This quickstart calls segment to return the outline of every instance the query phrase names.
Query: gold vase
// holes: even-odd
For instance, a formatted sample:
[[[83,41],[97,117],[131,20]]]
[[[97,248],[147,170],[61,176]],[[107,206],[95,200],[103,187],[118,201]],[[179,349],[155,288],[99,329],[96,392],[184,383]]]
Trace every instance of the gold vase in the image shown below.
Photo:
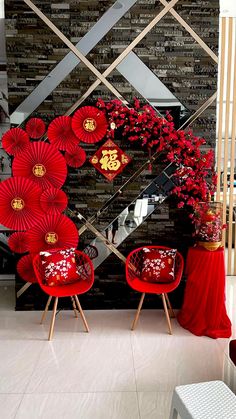
[[[210,242],[198,241],[198,245],[201,246],[210,251],[214,251],[218,249],[222,244],[222,242],[221,241],[215,242]]]

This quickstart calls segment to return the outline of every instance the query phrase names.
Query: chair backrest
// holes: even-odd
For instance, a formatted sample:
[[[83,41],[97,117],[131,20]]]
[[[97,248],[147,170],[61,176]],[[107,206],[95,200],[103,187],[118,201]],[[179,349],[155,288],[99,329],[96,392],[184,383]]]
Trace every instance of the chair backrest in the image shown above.
[[[129,280],[133,280],[137,278],[140,279],[142,269],[143,261],[143,248],[147,248],[151,250],[159,249],[160,250],[171,250],[171,248],[164,246],[159,246],[152,245],[148,246],[145,246],[135,249],[127,256],[126,263],[126,275],[128,275]],[[180,280],[182,276],[184,265],[184,261],[182,255],[177,251],[175,259],[174,272],[175,281],[180,281]]]

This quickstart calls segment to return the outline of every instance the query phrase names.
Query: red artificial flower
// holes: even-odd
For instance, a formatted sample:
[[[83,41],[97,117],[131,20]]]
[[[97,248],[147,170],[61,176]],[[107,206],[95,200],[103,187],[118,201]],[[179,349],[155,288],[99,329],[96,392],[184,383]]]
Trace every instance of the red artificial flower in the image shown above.
[[[68,150],[70,147],[75,146],[80,142],[79,138],[75,135],[72,129],[72,118],[69,116],[60,116],[56,118],[50,123],[50,124],[48,128],[47,135],[49,140],[54,146],[60,150]]]
[[[34,139],[38,139],[43,136],[46,130],[45,124],[43,120],[40,118],[32,118],[27,122],[26,127],[26,131],[30,137]]]
[[[72,128],[76,136],[82,141],[86,143],[95,143],[101,140],[105,136],[108,126],[107,121],[105,115],[102,111],[95,107],[89,106],[85,106],[76,111],[72,119]]]
[[[15,156],[25,151],[29,144],[30,144],[30,140],[28,135],[23,129],[19,128],[13,128],[4,133],[4,134],[2,138],[2,146],[5,150],[8,153]]]
[[[37,279],[34,271],[32,257],[31,255],[25,255],[18,261],[17,266],[17,271],[20,276],[24,281],[32,283],[37,283]]]
[[[67,168],[65,159],[57,149],[50,144],[40,141],[31,143],[30,144],[24,154],[19,155],[14,159],[12,167],[13,176],[23,176],[35,182],[44,189],[52,186],[58,188],[59,188],[64,184],[67,174]]]
[[[72,167],[77,168],[82,167],[86,160],[86,153],[82,147],[78,146],[73,146],[75,147],[71,147],[65,154],[65,159],[68,165]]]
[[[25,253],[29,251],[28,243],[27,240],[27,236],[26,232],[16,232],[12,234],[11,234],[9,238],[8,239],[8,245],[11,250],[16,253]]]

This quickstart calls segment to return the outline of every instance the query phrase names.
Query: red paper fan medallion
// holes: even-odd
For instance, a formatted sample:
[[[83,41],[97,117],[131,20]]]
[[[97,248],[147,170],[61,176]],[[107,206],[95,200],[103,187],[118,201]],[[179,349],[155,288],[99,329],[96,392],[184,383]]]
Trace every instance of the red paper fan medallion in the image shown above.
[[[65,153],[65,159],[68,165],[75,168],[82,167],[86,160],[86,153],[83,148],[79,146],[75,146]]]
[[[46,189],[41,196],[40,201],[41,206],[43,210],[44,211],[48,214],[59,214],[65,210],[67,206],[68,202],[68,200],[67,196],[65,192],[59,189],[54,188],[50,188]]]
[[[33,283],[37,283],[37,279],[34,271],[32,257],[31,255],[25,255],[18,261],[17,266],[17,271],[21,278],[27,282]]]
[[[105,136],[107,129],[107,121],[104,113],[95,107],[89,106],[85,106],[76,111],[72,119],[72,128],[76,136],[82,141],[86,143],[95,143],[101,140]]]
[[[8,245],[11,250],[16,253],[25,253],[29,251],[29,249],[27,239],[27,234],[24,232],[16,232],[12,234],[11,235],[8,240]]]
[[[46,129],[44,121],[40,118],[32,118],[27,122],[26,127],[26,131],[31,138],[35,139],[39,139],[45,133]]]
[[[50,249],[55,248],[64,248],[77,247],[78,241],[78,231],[75,224],[67,217],[61,214],[59,215],[48,215],[44,217],[26,233],[28,234],[29,248],[31,253],[37,253],[41,251]]]
[[[40,202],[39,202],[42,191],[33,181],[23,177],[11,177],[0,183],[0,224],[2,224],[8,228],[16,230],[26,230],[36,223],[44,214],[40,206]]]
[[[67,169],[66,162],[61,153],[50,144],[40,141],[31,143],[30,144],[25,153],[18,156],[14,159],[12,166],[13,176],[23,176],[32,180],[44,189],[51,187],[60,188],[64,184],[67,174]]]
[[[57,148],[61,150],[67,150],[72,146],[74,146],[78,144],[80,140],[79,139],[74,133],[71,126],[72,122],[72,118],[69,116],[61,116],[56,118],[49,124],[47,135],[50,142]]]
[[[26,149],[30,143],[30,140],[28,135],[23,129],[19,128],[13,128],[4,133],[4,134],[2,138],[2,146],[5,150],[8,153],[15,156],[26,150]]]

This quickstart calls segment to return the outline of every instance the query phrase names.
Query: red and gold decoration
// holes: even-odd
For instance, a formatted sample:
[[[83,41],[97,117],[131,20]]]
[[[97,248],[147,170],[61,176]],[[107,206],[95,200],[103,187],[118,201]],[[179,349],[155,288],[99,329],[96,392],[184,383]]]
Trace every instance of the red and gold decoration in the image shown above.
[[[18,262],[17,265],[17,271],[20,276],[24,281],[32,283],[37,283],[37,279],[34,272],[32,256],[30,254],[22,257],[21,258]]]
[[[223,218],[223,203],[219,202],[199,202],[196,206],[194,216],[195,227],[196,233],[195,233],[198,245],[202,246],[211,251],[217,250],[222,244],[222,230],[227,226],[223,224],[222,220]]]
[[[8,240],[8,245],[11,250],[16,253],[25,253],[29,251],[27,236],[26,232],[16,232],[12,234],[11,235]]]
[[[44,214],[40,206],[39,200],[42,193],[42,189],[29,179],[22,177],[11,177],[0,183],[0,223],[6,227],[15,230],[26,230],[39,221]]]
[[[111,182],[118,174],[122,172],[124,168],[132,159],[125,153],[112,141],[108,140],[105,144],[100,147],[99,149],[90,159],[91,164]]]
[[[43,136],[46,130],[46,127],[44,121],[40,118],[32,118],[27,121],[25,129],[29,136],[33,139],[38,139]]]
[[[78,145],[80,141],[79,139],[74,133],[71,126],[72,122],[72,118],[69,116],[60,116],[56,118],[49,124],[47,135],[49,140],[54,146],[60,150],[68,150],[70,147]]]
[[[25,153],[15,157],[12,167],[13,176],[23,176],[37,183],[43,189],[50,187],[60,188],[65,182],[67,174],[67,168],[65,159],[57,149],[50,144],[43,142],[34,142],[30,144]]]
[[[65,159],[68,165],[68,166],[76,168],[82,167],[86,160],[86,153],[82,147],[78,146],[73,146],[75,147],[71,147],[65,154]]]
[[[72,119],[72,128],[76,136],[82,141],[86,143],[95,143],[101,140],[105,136],[107,129],[107,121],[104,112],[95,107],[91,106],[85,106],[76,111]]]
[[[68,203],[68,199],[66,194],[65,192],[61,190],[56,188],[50,187],[45,190],[42,194],[40,198],[40,204],[44,212],[48,214],[59,214],[63,212],[66,208]]]
[[[28,236],[29,246],[30,252],[34,254],[44,250],[55,248],[64,248],[77,247],[78,243],[78,231],[75,224],[67,217],[61,214],[59,215],[48,215],[44,217],[35,225],[27,232]]]
[[[2,138],[2,146],[5,150],[8,153],[15,156],[21,153],[26,150],[26,149],[30,143],[30,140],[28,135],[23,129],[19,128],[12,128],[5,133]]]

